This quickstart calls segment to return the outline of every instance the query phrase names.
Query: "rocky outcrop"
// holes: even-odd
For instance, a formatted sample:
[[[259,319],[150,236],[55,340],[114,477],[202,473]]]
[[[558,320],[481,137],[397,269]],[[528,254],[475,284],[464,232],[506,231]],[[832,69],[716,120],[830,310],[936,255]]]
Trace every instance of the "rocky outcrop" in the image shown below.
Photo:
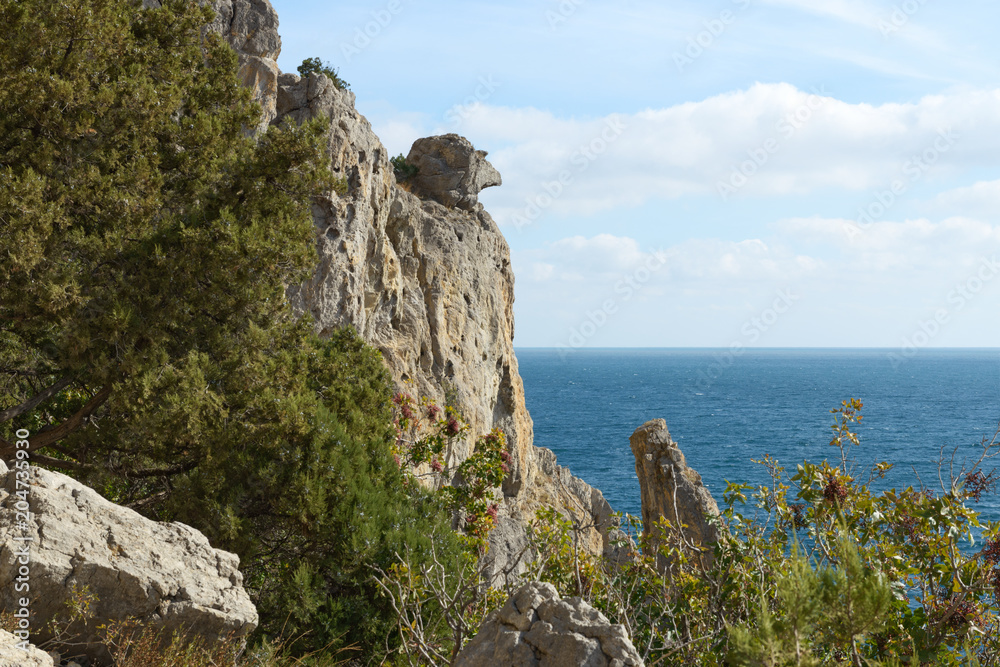
[[[650,529],[662,518],[667,519],[675,530],[680,530],[679,536],[697,555],[703,567],[708,568],[713,561],[712,547],[722,536],[721,528],[709,518],[719,516],[719,509],[709,490],[704,486],[700,475],[686,464],[686,460],[677,443],[673,441],[663,418],[646,422],[630,436],[630,445],[636,461],[636,469],[641,491],[642,520],[644,528],[644,538],[648,547],[655,548],[660,542],[660,531]],[[658,564],[662,569],[669,564],[662,557],[658,557]]]
[[[643,662],[630,640],[623,626],[611,624],[605,616],[579,598],[560,599],[556,590],[551,584],[534,582],[521,587],[507,602],[503,608],[488,615],[475,638],[461,651],[455,663],[456,667],[592,667],[613,667],[642,666]]]
[[[430,198],[448,207],[474,211],[479,207],[477,194],[485,188],[501,185],[502,180],[498,171],[485,159],[487,152],[475,149],[467,139],[456,134],[418,139],[412,146],[406,160],[418,169],[417,173],[409,181],[413,192],[423,198]]]
[[[30,644],[24,648],[20,645],[21,640],[14,635],[4,630],[0,630],[0,667],[53,667],[54,663],[52,657],[40,649]]]
[[[44,625],[51,619],[62,617],[74,589],[87,592],[93,597],[90,620],[74,629],[75,637],[62,638],[53,646],[72,655],[83,653],[101,664],[109,664],[110,657],[100,638],[99,626],[113,620],[135,618],[146,626],[171,632],[182,628],[211,644],[225,638],[244,638],[257,627],[257,613],[242,585],[238,556],[212,548],[205,536],[185,524],[154,522],[129,509],[115,505],[91,489],[62,474],[32,467],[28,474],[30,518],[17,514],[16,475],[0,463],[0,607],[10,611],[20,608],[14,582],[24,561],[28,560],[32,641],[52,640]],[[22,550],[26,544],[30,552],[26,556]]]
[[[278,31],[278,15],[268,0],[201,0],[202,4],[208,4],[215,12],[215,19],[207,26],[208,30],[219,34],[233,47],[239,58],[239,77],[242,83],[253,91],[253,99],[261,105],[262,115],[257,131],[265,129],[276,115],[277,78],[280,72],[276,62],[281,50],[281,41]],[[161,0],[142,0],[143,8],[161,7]]]
[[[218,33],[230,43],[239,55],[239,76],[242,83],[253,91],[254,100],[261,104],[262,116],[259,129],[265,129],[276,115],[277,80],[280,72],[276,62],[281,50],[281,42],[278,30],[278,15],[268,0],[211,0],[211,4],[216,13],[216,18],[209,26],[210,30]]]
[[[268,72],[251,68],[257,78],[247,79],[263,105],[265,122],[304,121],[318,116],[329,120],[328,148],[334,172],[348,185],[345,195],[332,192],[312,202],[320,261],[312,280],[289,289],[289,300],[299,311],[311,313],[321,334],[351,324],[365,340],[380,350],[400,390],[456,407],[470,426],[470,437],[448,451],[446,463],[453,467],[471,455],[476,437],[498,426],[505,434],[512,457],[511,472],[503,483],[500,515],[494,540],[495,552],[515,557],[526,545],[524,526],[538,508],[551,503],[573,517],[584,529],[585,542],[598,554],[604,549],[610,509],[600,494],[555,466],[552,454],[536,450],[513,346],[514,277],[511,270],[509,247],[495,222],[476,199],[481,189],[500,184],[500,175],[471,143],[455,134],[417,140],[407,157],[420,171],[402,187],[397,182],[385,148],[354,104],[354,93],[338,89],[323,75],[276,74],[272,91]],[[241,66],[275,57],[280,47],[273,10],[266,0],[214,0],[219,18],[211,25],[239,51]]]
[[[354,109],[354,93],[336,88],[324,75],[280,75],[275,123],[289,117],[299,123],[319,115],[330,119],[329,149],[335,173],[348,184],[346,194],[331,193],[314,201],[313,209],[320,261],[312,280],[288,290],[293,306],[312,315],[321,333],[349,324],[381,352],[400,390],[456,407],[470,425],[471,437],[448,452],[446,463],[453,467],[471,455],[476,437],[498,427],[505,433],[512,458],[511,472],[504,482],[500,516],[493,540],[499,568],[523,551],[526,541],[524,527],[540,506],[552,504],[573,516],[584,529],[585,542],[595,554],[605,550],[611,510],[601,495],[554,464],[553,454],[532,447],[533,434],[513,347],[514,276],[511,270],[509,247],[495,222],[476,200],[480,189],[500,183],[500,175],[466,139],[453,135],[417,140],[407,158],[421,170],[404,188],[398,185],[387,153],[366,119]]]

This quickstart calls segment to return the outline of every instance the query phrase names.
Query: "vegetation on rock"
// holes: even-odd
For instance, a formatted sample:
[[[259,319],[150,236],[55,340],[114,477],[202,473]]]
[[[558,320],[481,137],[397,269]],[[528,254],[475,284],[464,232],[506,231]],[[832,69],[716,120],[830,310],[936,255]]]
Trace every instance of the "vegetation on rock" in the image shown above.
[[[405,181],[414,177],[419,171],[419,167],[411,163],[401,154],[394,157],[389,161],[392,165],[396,176],[399,181]]]
[[[328,77],[338,90],[346,90],[350,88],[349,84],[339,77],[338,70],[325,63],[319,58],[306,58],[297,69],[300,76],[307,77],[311,74],[320,74]]]
[[[46,6],[35,0],[0,0],[0,18],[11,34],[0,49],[4,94],[0,104],[0,450],[10,457],[15,429],[29,429],[32,462],[60,469],[89,483],[114,501],[159,519],[181,521],[202,530],[216,546],[238,553],[266,635],[292,637],[293,650],[384,647],[393,619],[370,574],[374,565],[389,566],[396,551],[420,555],[434,533],[450,534],[451,515],[443,502],[405,484],[405,474],[393,461],[391,381],[378,353],[346,329],[322,341],[285,303],[285,286],[301,281],[316,262],[310,196],[334,188],[319,122],[270,128],[260,138],[249,135],[260,113],[237,77],[237,56],[219,36],[202,32],[212,9],[177,0],[146,11],[127,0],[78,0]],[[436,552],[445,560],[458,551],[457,539],[444,537]]]

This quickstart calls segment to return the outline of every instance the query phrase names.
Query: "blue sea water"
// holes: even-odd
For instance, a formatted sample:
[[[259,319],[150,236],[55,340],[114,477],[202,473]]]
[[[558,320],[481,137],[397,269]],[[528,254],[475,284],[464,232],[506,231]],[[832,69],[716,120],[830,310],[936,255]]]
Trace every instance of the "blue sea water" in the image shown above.
[[[910,358],[889,350],[845,349],[750,349],[737,356],[720,349],[594,349],[567,351],[521,347],[517,353],[537,445],[554,450],[561,465],[602,491],[615,510],[640,515],[640,495],[628,438],[645,421],[662,417],[687,458],[719,501],[727,481],[765,483],[764,468],[751,462],[770,454],[791,470],[803,459],[839,461],[839,449],[830,446],[832,410],[851,397],[864,402],[857,459],[867,464],[885,460],[896,465],[883,484],[900,489],[921,484],[938,489],[938,461],[943,447],[949,457],[957,446],[956,462],[975,456],[984,437],[992,437],[1000,420],[1000,350],[921,350]],[[1000,496],[984,497],[978,507],[986,519],[1000,520]]]

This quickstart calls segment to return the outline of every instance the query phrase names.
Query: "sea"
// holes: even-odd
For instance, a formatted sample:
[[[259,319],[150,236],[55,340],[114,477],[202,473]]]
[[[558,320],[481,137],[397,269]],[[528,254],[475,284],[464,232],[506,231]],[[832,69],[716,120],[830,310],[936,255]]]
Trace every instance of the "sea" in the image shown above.
[[[861,444],[850,453],[862,467],[883,461],[895,464],[879,488],[939,487],[948,482],[950,469],[978,457],[983,439],[992,439],[1000,421],[1000,349],[924,349],[903,351],[882,349],[758,349],[737,351],[705,349],[516,349],[536,445],[551,449],[572,473],[603,492],[614,510],[641,516],[640,493],[628,437],[647,420],[664,418],[674,440],[720,504],[727,482],[762,484],[769,480],[764,467],[754,462],[769,454],[792,473],[803,460],[840,462],[840,450],[830,446],[832,413],[844,400],[855,398],[863,402],[863,418],[857,428]],[[1000,494],[984,496],[976,506],[984,520],[1000,520]],[[986,465],[986,470],[1000,467],[1000,456]]]

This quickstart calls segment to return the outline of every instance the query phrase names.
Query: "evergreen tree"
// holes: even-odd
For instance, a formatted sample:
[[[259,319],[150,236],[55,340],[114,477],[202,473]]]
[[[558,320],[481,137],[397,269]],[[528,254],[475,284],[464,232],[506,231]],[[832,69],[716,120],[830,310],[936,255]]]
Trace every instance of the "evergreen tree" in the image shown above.
[[[371,653],[385,642],[392,615],[375,592],[370,565],[390,566],[394,552],[421,553],[430,534],[450,525],[441,506],[407,486],[392,456],[391,385],[380,356],[348,330],[319,341],[308,321],[295,318],[284,298],[285,285],[301,281],[315,262],[310,195],[334,186],[322,148],[321,124],[275,126],[256,139],[246,131],[257,124],[259,110],[237,79],[237,56],[220,37],[202,32],[212,10],[179,0],[146,11],[130,0],[0,0],[0,20],[8,31],[0,50],[0,313],[0,455],[10,458],[16,429],[28,428],[32,460],[82,478],[113,500],[160,519],[181,520],[206,532],[214,546],[238,552],[266,632],[300,636],[301,649],[357,645]]]

